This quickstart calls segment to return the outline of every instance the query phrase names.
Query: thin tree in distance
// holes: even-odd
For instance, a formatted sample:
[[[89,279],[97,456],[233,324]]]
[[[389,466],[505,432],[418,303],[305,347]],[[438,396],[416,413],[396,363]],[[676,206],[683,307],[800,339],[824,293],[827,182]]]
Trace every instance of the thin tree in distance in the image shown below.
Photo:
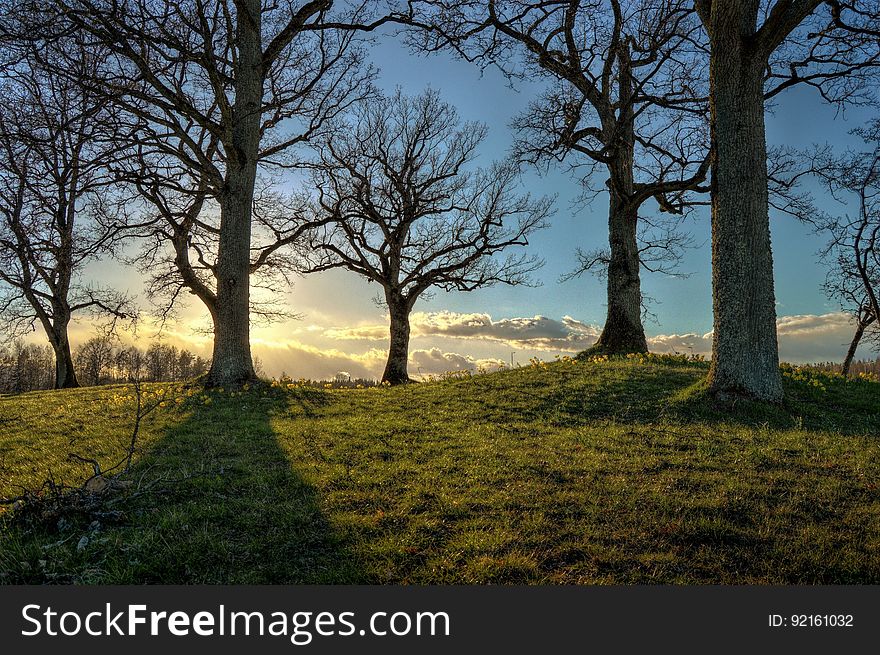
[[[855,321],[855,330],[843,363],[842,372],[848,376],[859,346],[866,337],[872,342],[875,348],[880,348],[880,120],[876,120],[865,128],[856,131],[873,149],[869,151],[851,151],[840,157],[828,156],[827,151],[820,151],[824,156],[814,163],[813,169],[824,181],[832,195],[856,200],[856,211],[851,215],[833,216],[826,214],[815,215],[811,220],[818,232],[830,238],[822,254],[828,268],[824,289],[828,298],[838,303]]]
[[[487,132],[485,125],[461,122],[455,109],[431,89],[414,98],[397,91],[393,96],[380,98],[358,106],[350,123],[341,125],[334,135],[320,143],[314,171],[318,212],[334,221],[314,235],[314,272],[337,268],[346,268],[381,286],[390,319],[390,347],[382,381],[394,385],[410,381],[407,370],[410,333],[409,316],[417,300],[430,289],[469,291],[497,284],[519,285],[529,283],[529,275],[543,263],[536,257],[521,253],[499,258],[499,254],[513,247],[528,245],[528,236],[544,226],[553,209],[551,198],[515,194],[520,172],[512,162],[494,164],[486,170],[470,167]]]

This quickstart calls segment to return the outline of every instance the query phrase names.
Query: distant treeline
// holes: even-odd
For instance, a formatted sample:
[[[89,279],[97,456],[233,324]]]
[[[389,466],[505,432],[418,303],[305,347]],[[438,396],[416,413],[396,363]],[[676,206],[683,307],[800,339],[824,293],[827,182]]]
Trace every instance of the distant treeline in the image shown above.
[[[90,386],[123,382],[135,378],[145,381],[177,381],[190,379],[206,374],[210,366],[210,361],[185,349],[179,349],[172,345],[154,343],[144,350],[134,346],[123,346],[108,338],[94,337],[80,345],[74,352],[74,363],[78,379],[81,384]],[[15,393],[53,388],[55,372],[54,354],[50,346],[41,346],[17,341],[8,346],[0,346],[0,393]]]
[[[873,360],[859,360],[853,361],[850,367],[850,376],[857,376],[861,373],[866,373],[880,376],[880,357]],[[842,372],[844,366],[840,363],[830,362],[821,362],[808,365],[817,369],[838,372]]]

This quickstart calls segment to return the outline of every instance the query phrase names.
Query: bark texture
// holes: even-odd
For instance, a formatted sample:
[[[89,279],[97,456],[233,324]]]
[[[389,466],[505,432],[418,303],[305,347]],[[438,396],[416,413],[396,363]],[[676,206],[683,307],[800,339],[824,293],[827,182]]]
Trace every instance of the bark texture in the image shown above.
[[[621,65],[618,82],[621,101],[620,114],[616,123],[617,143],[613,159],[609,165],[609,236],[610,258],[607,274],[607,316],[605,325],[594,349],[609,354],[622,354],[647,351],[647,344],[641,317],[640,259],[637,238],[638,212],[639,203],[634,201],[634,173],[635,128],[632,102],[633,80],[628,65],[630,52],[622,46]]]
[[[255,378],[249,339],[249,292],[251,223],[260,139],[260,125],[264,78],[262,67],[261,22],[260,0],[249,0],[240,4],[247,15],[240,15],[237,24],[238,61],[231,132],[232,147],[227,153],[227,171],[221,202],[220,232],[216,270],[216,312],[212,361],[207,381],[208,385],[239,384]]]
[[[714,325],[712,364],[709,376],[710,389],[718,398],[740,395],[770,401],[779,401],[783,394],[779,368],[772,255],[769,222],[763,81],[766,58],[750,45],[756,30],[756,11],[747,3],[729,2],[712,8],[712,55],[710,68],[712,137],[715,154],[712,177],[712,274]]]
[[[630,54],[625,44],[620,46],[618,85],[621,107],[616,121],[609,121],[605,131],[614,131],[615,146],[609,166],[609,243],[610,257],[607,273],[607,317],[602,333],[592,350],[610,354],[623,354],[648,351],[641,315],[640,260],[637,234],[639,201],[635,201],[634,178],[635,125],[632,99],[634,82],[629,66]]]
[[[57,326],[50,338],[50,342],[54,352],[55,360],[55,389],[72,388],[76,388],[80,386],[77,379],[73,362],[67,328],[69,321],[69,316],[67,321],[63,321],[63,325]]]
[[[411,381],[408,375],[408,359],[410,332],[409,316],[410,312],[410,305],[404,298],[394,297],[390,294],[386,294],[390,317],[390,342],[387,362],[382,377],[382,382],[387,382],[392,385],[403,384]]]
[[[594,349],[609,354],[622,354],[647,351],[647,342],[641,318],[640,263],[636,237],[637,219],[618,195],[612,192],[609,215],[609,230],[610,258],[607,282],[607,293],[608,303],[606,323]]]

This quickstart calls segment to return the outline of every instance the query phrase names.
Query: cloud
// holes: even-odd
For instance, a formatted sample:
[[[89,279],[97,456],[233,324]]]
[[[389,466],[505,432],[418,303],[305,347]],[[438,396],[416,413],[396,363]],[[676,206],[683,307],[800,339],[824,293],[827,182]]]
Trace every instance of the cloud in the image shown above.
[[[336,349],[323,349],[293,341],[283,342],[255,341],[252,352],[261,359],[266,373],[271,376],[280,376],[283,372],[295,378],[328,379],[343,371],[352,378],[378,379],[383,372],[388,353],[383,349],[372,348],[364,353],[349,353]],[[503,364],[502,360],[477,358],[436,348],[411,350],[408,364],[411,377],[434,375],[450,371],[465,370],[474,371],[479,368],[493,369]]]
[[[553,353],[578,352],[593,345],[600,334],[599,328],[568,316],[558,320],[544,316],[503,318],[494,321],[488,313],[461,313],[443,311],[414,313],[411,318],[412,336],[423,338],[438,337],[503,344],[508,347],[520,350]],[[820,315],[800,315],[779,317],[777,323],[781,359],[796,363],[832,360],[841,361],[852,335],[853,327],[850,316],[840,313],[831,313]],[[713,332],[703,334],[693,333],[656,335],[648,338],[649,349],[656,352],[679,352],[711,355]],[[387,325],[367,325],[350,328],[333,328],[325,331],[323,336],[336,339],[383,341],[387,339]],[[868,356],[867,348],[862,348],[859,355]]]
[[[497,368],[505,364],[501,359],[476,359],[467,355],[445,352],[438,348],[432,348],[428,350],[416,350],[411,353],[409,361],[410,367],[410,375],[434,375],[451,371],[469,370],[474,371],[479,368],[483,368],[489,370]]]
[[[558,320],[541,315],[493,319],[488,313],[461,313],[441,311],[414,313],[411,318],[413,340],[409,363],[411,376],[432,375],[455,370],[493,369],[503,361],[491,356],[505,352],[498,345],[517,351],[517,362],[535,355],[548,360],[554,355],[577,352],[591,346],[599,336],[598,328],[568,316]],[[294,330],[291,326],[262,328],[253,334],[252,351],[261,361],[266,375],[279,376],[283,371],[296,378],[327,379],[344,370],[354,378],[379,378],[386,364],[388,324],[328,328],[324,325],[311,324]],[[781,360],[794,363],[842,360],[854,331],[851,317],[840,312],[818,315],[781,316],[777,320]],[[711,355],[713,333],[659,334],[648,338],[649,348],[656,352],[678,352]],[[211,335],[192,333],[184,323],[167,327],[162,336],[164,341],[206,357],[211,357]],[[123,341],[145,347],[155,334],[153,324],[144,324],[136,336],[123,334]],[[72,328],[72,341],[77,345],[93,335],[94,326],[83,320]],[[866,343],[859,351],[858,357],[873,357]],[[35,333],[30,340],[42,343],[42,334]],[[340,341],[354,341],[342,348]]]
[[[561,321],[542,316],[506,318],[495,321],[487,313],[461,313],[442,311],[438,312],[416,312],[410,316],[411,331],[412,337],[441,337],[499,342],[511,347],[545,351],[577,352],[590,346],[598,339],[599,329],[565,315]],[[386,340],[388,336],[388,325],[370,325],[348,328],[330,328],[324,332],[324,336],[338,340]]]
[[[813,336],[819,334],[837,333],[841,330],[849,330],[852,325],[852,320],[847,314],[839,313],[830,313],[822,315],[804,315],[784,316],[777,318],[777,328],[780,336],[792,337]]]
[[[855,327],[851,317],[841,313],[830,313],[822,315],[801,315],[780,317],[777,321],[781,360],[796,363],[801,363],[825,361],[842,361],[853,336]],[[858,352],[860,357],[870,357],[869,349],[865,343]]]
[[[363,353],[349,353],[333,348],[321,348],[295,341],[265,341],[257,340],[252,345],[253,354],[260,358],[266,374],[270,376],[280,376],[283,372],[295,378],[326,379],[334,377],[338,372],[345,371],[353,378],[378,378],[383,370],[387,354],[384,350],[372,348]]]
[[[820,315],[804,315],[784,316],[777,318],[777,332],[781,360],[793,363],[808,363],[826,361],[842,361],[854,332],[854,325],[850,316],[842,313],[831,313]],[[705,334],[661,335],[648,338],[650,350],[658,352],[679,352],[701,354],[707,356],[711,355],[713,334],[709,332]],[[860,356],[869,357],[868,347],[864,346],[859,351]]]
[[[367,326],[343,327],[335,327],[324,330],[323,335],[334,340],[366,340],[377,341],[389,339],[389,329],[388,325],[365,325]]]

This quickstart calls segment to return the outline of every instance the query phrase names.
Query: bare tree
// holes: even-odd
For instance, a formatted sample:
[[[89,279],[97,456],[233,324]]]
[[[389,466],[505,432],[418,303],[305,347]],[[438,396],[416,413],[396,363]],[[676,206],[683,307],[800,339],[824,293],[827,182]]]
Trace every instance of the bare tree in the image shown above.
[[[184,305],[187,295],[194,295],[202,302],[215,323],[218,317],[216,283],[216,271],[219,259],[219,207],[208,186],[190,178],[181,179],[162,158],[146,152],[141,143],[130,150],[130,156],[114,171],[118,179],[126,181],[135,191],[133,197],[121,200],[143,206],[128,233],[140,240],[143,246],[137,253],[126,258],[146,277],[146,295],[153,305],[162,326]],[[303,193],[282,193],[276,179],[266,176],[257,180],[252,215],[249,281],[251,290],[269,292],[250,296],[250,321],[269,321],[296,316],[280,303],[276,291],[292,285],[292,275],[299,272],[303,249],[307,242],[306,234],[320,224],[309,211],[309,197]]]
[[[371,72],[357,66],[362,54],[354,46],[354,31],[373,30],[389,18],[361,23],[366,8],[376,3],[335,3],[331,0],[264,2],[257,0],[39,0],[34,0],[33,15],[39,15],[41,6],[51,6],[44,30],[54,38],[59,29],[86,35],[111,52],[94,78],[95,89],[141,124],[138,135],[152,157],[163,159],[169,167],[159,177],[179,184],[197,206],[207,198],[217,202],[218,224],[204,229],[214,237],[216,260],[203,262],[210,284],[203,290],[182,261],[181,276],[211,312],[214,326],[214,349],[208,384],[238,383],[255,377],[250,348],[250,277],[253,266],[285,246],[286,236],[265,255],[252,252],[253,210],[258,171],[262,166],[287,165],[290,149],[315,136],[325,121],[344,109],[364,91]],[[169,229],[182,244],[190,238],[165,221]],[[181,263],[180,246],[174,243],[174,263]],[[335,4],[343,6],[335,17],[329,13]],[[190,219],[179,215],[175,222],[183,225]]]
[[[38,51],[31,49],[21,52],[9,47],[3,50],[6,61],[0,76],[0,320],[13,336],[33,330],[36,323],[41,325],[55,354],[55,388],[77,387],[67,328],[75,315],[85,313],[108,319],[111,331],[118,319],[132,319],[135,313],[126,295],[111,288],[83,281],[83,269],[90,261],[111,253],[123,230],[124,221],[106,215],[107,200],[111,192],[107,168],[116,155],[112,140],[118,125],[101,100],[69,77],[56,75]],[[98,64],[79,48],[71,48],[79,58],[75,77],[93,76]]]
[[[880,7],[877,2],[840,2],[833,0],[696,0],[695,5],[709,39],[712,149],[714,153],[712,180],[712,237],[714,333],[709,388],[718,397],[743,395],[776,402],[783,395],[779,368],[772,255],[770,244],[765,106],[768,99],[799,83],[816,87],[824,99],[839,104],[871,101],[869,82],[880,57]]]
[[[0,393],[18,393],[36,390],[51,389],[54,382],[54,353],[49,345],[39,346],[32,344],[27,344],[20,340],[14,340],[2,338],[0,348]]]
[[[82,343],[76,350],[74,356],[84,384],[88,386],[100,385],[105,379],[114,363],[115,356],[113,342],[108,336],[95,336]]]
[[[454,108],[443,102],[434,90],[410,99],[399,91],[394,96],[375,99],[358,107],[351,123],[320,144],[315,173],[318,211],[334,221],[315,236],[315,253],[321,256],[312,267],[313,272],[344,267],[381,286],[390,317],[390,348],[382,380],[393,385],[409,381],[407,366],[410,332],[409,315],[417,299],[431,288],[468,291],[498,283],[514,285],[528,282],[528,277],[542,262],[525,254],[499,259],[496,254],[515,246],[527,246],[529,234],[542,227],[551,212],[552,200],[513,193],[518,181],[518,168],[512,163],[496,164],[486,170],[469,168],[486,133],[485,125],[461,122]]]
[[[813,154],[810,170],[824,182],[832,195],[843,201],[855,199],[857,203],[854,215],[833,216],[826,213],[813,214],[809,219],[819,233],[829,237],[829,241],[822,254],[829,269],[824,286],[825,293],[855,319],[856,327],[842,366],[843,375],[848,375],[858,348],[864,337],[868,336],[876,347],[880,347],[880,120],[876,120],[866,127],[855,131],[872,147],[872,151],[851,151],[838,158],[824,148]]]
[[[706,74],[699,25],[688,0],[560,0],[533,2],[514,0],[485,0],[454,3],[428,0],[416,3],[424,29],[421,46],[430,50],[450,48],[483,65],[496,64],[510,79],[539,78],[548,88],[513,124],[520,136],[514,149],[521,160],[537,164],[566,161],[585,187],[584,200],[590,200],[604,187],[609,192],[609,249],[586,253],[578,251],[579,267],[575,274],[592,269],[607,277],[607,320],[595,348],[608,353],[644,352],[648,349],[641,317],[642,298],[640,268],[666,271],[687,239],[671,229],[694,202],[694,191],[709,191],[702,186],[709,169]],[[675,217],[652,230],[639,225],[639,212],[654,209]],[[591,180],[601,171],[605,178],[603,187],[594,187]]]

